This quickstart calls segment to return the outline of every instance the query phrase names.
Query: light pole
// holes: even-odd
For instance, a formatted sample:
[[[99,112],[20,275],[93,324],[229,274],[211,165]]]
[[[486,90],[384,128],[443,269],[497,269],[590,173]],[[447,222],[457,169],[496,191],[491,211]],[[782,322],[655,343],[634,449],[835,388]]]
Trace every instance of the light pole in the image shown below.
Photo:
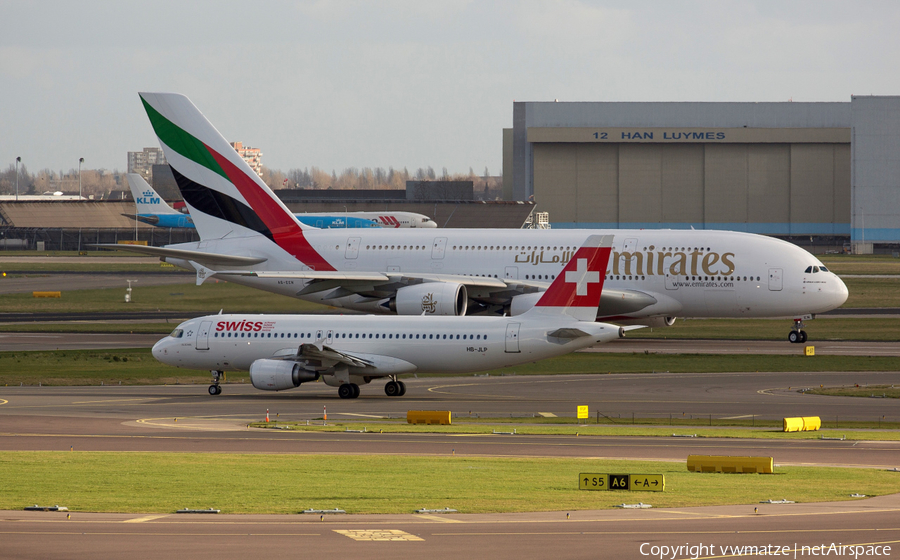
[[[21,161],[21,157],[17,156],[15,162],[16,160],[16,201],[18,201],[18,165]]]
[[[79,158],[79,173],[78,171],[79,179],[79,198],[82,198],[82,193],[81,172],[81,168],[84,161],[84,157],[80,157],[82,158]]]

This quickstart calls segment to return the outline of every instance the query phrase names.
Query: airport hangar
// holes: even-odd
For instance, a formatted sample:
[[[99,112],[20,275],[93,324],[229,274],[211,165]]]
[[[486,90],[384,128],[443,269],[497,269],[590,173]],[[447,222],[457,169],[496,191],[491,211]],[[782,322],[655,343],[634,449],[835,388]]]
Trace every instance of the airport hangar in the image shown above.
[[[722,229],[765,234],[784,238],[818,251],[848,243],[858,253],[896,251],[900,234],[900,96],[852,96],[850,102],[786,102],[764,103],[718,102],[514,102],[512,129],[503,130],[504,196],[507,200],[535,200],[537,211],[548,212],[552,228],[631,228]]]

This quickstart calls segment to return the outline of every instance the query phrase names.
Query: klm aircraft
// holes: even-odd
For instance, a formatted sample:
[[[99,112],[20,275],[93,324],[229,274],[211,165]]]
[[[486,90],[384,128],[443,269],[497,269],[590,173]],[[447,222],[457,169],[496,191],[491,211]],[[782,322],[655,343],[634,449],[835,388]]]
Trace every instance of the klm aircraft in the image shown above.
[[[189,214],[177,211],[167,204],[161,197],[139,174],[130,173],[126,176],[135,201],[137,210],[135,215],[124,214],[136,220],[158,227],[169,228],[195,228],[193,221]],[[297,219],[306,225],[321,229],[338,228],[377,228],[381,226],[377,221],[353,216],[310,213],[296,214]]]

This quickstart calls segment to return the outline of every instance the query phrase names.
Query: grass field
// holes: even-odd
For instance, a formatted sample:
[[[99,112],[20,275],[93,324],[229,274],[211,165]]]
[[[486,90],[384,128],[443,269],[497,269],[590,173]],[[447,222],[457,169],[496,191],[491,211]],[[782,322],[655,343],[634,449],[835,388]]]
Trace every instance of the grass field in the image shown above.
[[[847,387],[837,387],[815,388],[806,391],[811,394],[823,395],[840,396],[866,397],[870,398],[874,397],[891,398],[896,399],[900,398],[900,387],[881,385],[857,386]]]
[[[644,373],[664,372],[683,373],[732,372],[844,371],[852,372],[879,371],[896,371],[898,358],[887,357],[831,356],[699,355],[575,353],[534,363],[485,372],[490,375],[542,375],[565,374]],[[120,350],[71,350],[32,352],[0,352],[0,385],[78,385],[125,384],[206,383],[210,380],[208,372],[176,368],[162,364],[153,359],[149,349]],[[228,373],[229,382],[248,382],[248,373]]]
[[[820,255],[820,261],[832,271],[839,275],[849,274],[854,275],[880,275],[887,274],[896,275],[900,274],[900,260],[889,255]]]
[[[752,319],[680,319],[671,327],[638,329],[627,333],[627,338],[642,339],[706,339],[729,340],[775,340],[787,342],[787,337],[792,325],[792,320]],[[884,341],[897,341],[900,336],[900,319],[891,317],[886,318],[877,316],[864,318],[831,316],[825,316],[804,323],[810,338],[806,344],[815,346],[817,341],[829,340]],[[794,345],[801,351],[804,345]]]
[[[35,313],[173,311],[182,311],[218,313],[223,308],[225,312],[256,313],[270,312],[281,313],[316,313],[328,311],[329,307],[234,284],[211,280],[198,287],[193,283],[155,286],[134,285],[131,303],[124,303],[125,283],[121,288],[69,291],[63,290],[62,298],[34,298],[31,293],[0,294],[0,310],[10,313],[23,312]]]
[[[136,333],[159,334],[160,338],[169,333],[187,317],[179,319],[172,319],[164,321],[146,323],[129,321],[109,322],[88,322],[78,321],[59,323],[45,322],[23,323],[10,323],[0,324],[0,332],[56,333]]]
[[[4,272],[10,277],[21,276],[23,272],[52,274],[58,272],[97,273],[124,272],[155,273],[168,272],[182,271],[187,279],[193,277],[193,273],[169,266],[163,268],[160,263],[117,263],[115,259],[110,259],[110,263],[33,263],[29,262],[9,263],[0,263],[0,272]]]
[[[138,385],[145,384],[208,383],[211,378],[209,372],[174,368],[160,363],[153,358],[149,349],[119,350],[81,350],[34,352],[0,352],[0,385],[51,385],[64,386],[113,384]],[[228,374],[229,381],[238,382],[249,379],[247,374]]]
[[[350,513],[408,513],[420,508],[438,509],[448,507],[465,513],[584,510],[609,508],[617,504],[643,502],[658,507],[748,504],[748,508],[762,500],[783,498],[799,502],[850,500],[853,492],[872,496],[900,492],[900,474],[870,469],[776,467],[777,475],[701,474],[687,472],[683,463],[612,461],[581,459],[464,457],[451,455],[449,448],[445,456],[323,455],[281,455],[76,452],[4,452],[0,457],[0,477],[4,482],[4,492],[0,493],[0,509],[19,509],[32,504],[60,504],[73,511],[170,513],[182,508],[215,508],[227,513],[296,513],[306,509],[343,509]],[[666,479],[666,492],[595,492],[578,490],[579,473],[663,474]]]
[[[359,431],[378,433],[430,433],[491,435],[496,432],[509,433],[515,431],[515,435],[556,435],[624,437],[677,437],[761,439],[770,440],[812,440],[824,437],[857,441],[900,441],[900,422],[856,421],[850,422],[824,418],[823,429],[816,431],[784,433],[781,420],[755,419],[756,428],[750,428],[751,420],[742,422],[745,428],[735,427],[739,424],[732,418],[683,417],[674,413],[671,427],[666,417],[644,418],[601,418],[601,424],[595,424],[593,418],[579,421],[573,417],[553,419],[558,423],[543,423],[541,418],[508,418],[498,417],[474,419],[464,417],[450,425],[407,424],[404,420],[336,421],[331,419],[325,426],[321,418],[308,422],[263,421],[250,423],[251,427],[295,431],[332,432]]]

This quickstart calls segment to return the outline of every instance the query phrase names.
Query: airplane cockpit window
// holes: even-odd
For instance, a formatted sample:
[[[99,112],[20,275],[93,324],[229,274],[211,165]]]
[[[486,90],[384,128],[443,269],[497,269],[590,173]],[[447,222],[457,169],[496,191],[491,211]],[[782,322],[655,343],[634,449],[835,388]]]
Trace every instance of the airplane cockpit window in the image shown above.
[[[819,269],[823,272],[829,272],[829,270],[824,266],[819,266]]]
[[[810,266],[806,268],[805,273],[811,273],[812,271],[812,266]]]
[[[183,330],[179,328],[175,328],[169,335],[173,338],[182,338],[183,336]]]
[[[813,266],[813,273],[818,273],[819,271],[819,267],[817,266]]]

